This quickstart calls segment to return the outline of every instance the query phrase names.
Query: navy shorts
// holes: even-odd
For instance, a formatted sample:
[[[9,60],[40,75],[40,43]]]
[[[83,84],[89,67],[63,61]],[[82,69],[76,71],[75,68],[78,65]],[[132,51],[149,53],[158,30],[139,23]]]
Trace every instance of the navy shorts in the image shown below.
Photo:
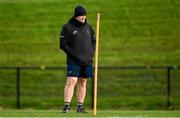
[[[85,78],[92,78],[93,76],[93,66],[91,65],[85,66],[87,65],[78,66],[80,65],[67,65],[67,77],[76,77],[80,78],[78,77]]]

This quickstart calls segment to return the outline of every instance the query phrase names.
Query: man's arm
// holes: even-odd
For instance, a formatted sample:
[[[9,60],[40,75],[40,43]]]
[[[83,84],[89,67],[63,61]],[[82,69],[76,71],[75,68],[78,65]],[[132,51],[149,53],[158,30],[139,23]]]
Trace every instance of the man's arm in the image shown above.
[[[95,52],[96,43],[96,40],[94,31],[91,26],[91,39],[92,45],[94,49]]]
[[[72,52],[68,44],[68,41],[69,37],[67,32],[64,26],[62,30],[60,33],[60,47],[66,54],[71,55],[72,55]]]

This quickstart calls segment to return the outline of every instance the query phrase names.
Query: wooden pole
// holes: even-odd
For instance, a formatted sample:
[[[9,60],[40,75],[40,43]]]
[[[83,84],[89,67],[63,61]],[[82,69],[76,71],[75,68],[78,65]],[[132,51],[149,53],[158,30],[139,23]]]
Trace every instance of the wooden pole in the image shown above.
[[[96,115],[96,113],[97,109],[96,111],[97,105],[97,82],[98,68],[98,59],[99,45],[99,31],[100,17],[100,13],[97,13],[96,26],[96,42],[95,57],[95,68],[94,83],[94,115]]]

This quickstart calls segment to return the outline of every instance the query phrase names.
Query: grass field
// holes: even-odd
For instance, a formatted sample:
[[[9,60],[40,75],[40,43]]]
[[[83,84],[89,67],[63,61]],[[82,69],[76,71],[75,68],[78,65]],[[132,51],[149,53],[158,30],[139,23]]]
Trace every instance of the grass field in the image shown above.
[[[94,111],[88,111],[88,113],[76,113],[75,111],[71,111],[71,113],[65,114],[60,111],[56,110],[4,110],[0,111],[0,117],[10,117],[8,116],[15,117],[94,117],[93,112]],[[153,111],[135,110],[131,111],[117,110],[98,110],[96,116],[99,117],[180,117],[180,112],[178,111]]]
[[[65,56],[64,52],[59,50],[59,33],[64,23],[66,23],[73,14],[74,7],[78,4],[84,5],[87,9],[88,15],[87,17],[89,22],[95,30],[96,13],[101,12],[100,45],[100,54],[99,52],[100,65],[109,65],[114,66],[121,65],[175,65],[179,64],[180,54],[179,44],[180,42],[179,38],[180,34],[179,32],[180,28],[179,22],[180,18],[179,14],[180,8],[180,0],[151,0],[147,1],[143,0],[114,0],[114,2],[107,0],[101,1],[93,0],[89,1],[79,0],[70,0],[66,1],[62,0],[7,0],[0,0],[0,53],[0,66],[38,66],[42,65],[65,66]]]
[[[73,10],[76,5],[81,4],[87,8],[88,15],[87,17],[90,24],[95,28],[96,12],[101,12],[99,63],[100,66],[147,66],[151,65],[154,66],[180,65],[180,50],[179,46],[180,28],[180,0],[102,0],[17,0],[0,0],[0,66],[66,66],[65,61],[65,53],[59,49],[59,33],[64,23],[66,23],[73,14]],[[148,70],[136,71],[105,70],[99,71],[98,95],[98,105],[102,108],[109,108],[114,107],[122,109],[166,109],[167,99],[167,94],[166,90],[167,85],[166,80],[167,70]],[[22,108],[56,108],[63,104],[63,90],[65,82],[65,70],[60,71],[32,70],[21,70],[21,104]],[[16,108],[16,70],[0,70],[0,108]],[[174,109],[180,109],[180,70],[173,70],[172,91]],[[87,106],[90,106],[90,81],[88,85]]]

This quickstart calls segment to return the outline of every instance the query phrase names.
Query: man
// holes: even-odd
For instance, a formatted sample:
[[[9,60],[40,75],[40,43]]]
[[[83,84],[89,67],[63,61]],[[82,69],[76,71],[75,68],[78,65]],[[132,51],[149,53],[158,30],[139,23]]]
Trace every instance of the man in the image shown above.
[[[66,113],[70,111],[70,104],[73,96],[74,90],[74,88],[77,82],[77,112],[85,112],[85,109],[83,105],[86,93],[86,87],[87,79],[85,78],[92,78],[93,74],[93,68],[92,66],[94,53],[95,49],[95,45],[96,41],[94,36],[94,32],[91,26],[87,23],[86,16],[86,12],[85,8],[79,5],[79,6],[75,7],[74,14],[74,15],[69,21],[69,22],[64,25],[60,34],[60,48],[66,53],[67,73],[67,78],[65,87],[64,92],[64,105],[63,112]]]

